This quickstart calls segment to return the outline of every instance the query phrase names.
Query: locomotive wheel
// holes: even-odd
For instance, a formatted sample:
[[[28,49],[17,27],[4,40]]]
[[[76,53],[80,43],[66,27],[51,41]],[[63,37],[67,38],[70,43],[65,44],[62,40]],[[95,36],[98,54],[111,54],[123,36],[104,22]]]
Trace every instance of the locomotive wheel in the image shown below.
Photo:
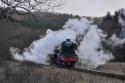
[[[71,68],[75,67],[75,62],[71,62],[71,64],[69,65]]]

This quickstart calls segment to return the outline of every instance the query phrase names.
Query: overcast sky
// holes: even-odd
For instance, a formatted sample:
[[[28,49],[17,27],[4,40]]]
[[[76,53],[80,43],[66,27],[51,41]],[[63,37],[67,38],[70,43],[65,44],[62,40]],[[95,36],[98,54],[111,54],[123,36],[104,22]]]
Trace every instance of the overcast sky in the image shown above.
[[[109,11],[113,13],[115,10],[116,10],[120,8],[125,8],[125,0],[65,0],[65,4],[60,8],[62,9],[55,10],[62,13],[69,13],[76,14],[82,16],[104,16],[108,10]]]

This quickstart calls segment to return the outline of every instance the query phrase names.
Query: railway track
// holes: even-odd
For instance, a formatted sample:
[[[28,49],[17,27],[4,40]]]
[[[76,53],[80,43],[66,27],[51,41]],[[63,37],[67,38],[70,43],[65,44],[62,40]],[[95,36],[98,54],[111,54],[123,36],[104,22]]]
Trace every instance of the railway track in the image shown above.
[[[109,73],[101,71],[93,70],[84,69],[74,68],[63,68],[66,69],[70,70],[84,73],[93,74],[105,77],[113,78],[116,79],[125,80],[125,75],[119,74]]]

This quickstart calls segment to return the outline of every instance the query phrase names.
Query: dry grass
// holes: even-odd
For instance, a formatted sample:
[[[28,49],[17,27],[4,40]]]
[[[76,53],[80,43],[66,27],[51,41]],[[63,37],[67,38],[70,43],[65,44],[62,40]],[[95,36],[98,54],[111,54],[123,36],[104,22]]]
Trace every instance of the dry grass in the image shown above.
[[[116,79],[105,77],[100,76],[91,74],[78,72],[65,69],[55,67],[51,66],[46,66],[34,64],[31,63],[31,64],[24,63],[13,61],[14,62],[11,61],[7,62],[0,63],[5,65],[0,65],[0,73],[1,73],[0,77],[0,82],[3,83],[18,83],[16,82],[21,83],[123,83],[123,80]],[[2,80],[4,81],[1,82],[1,80]],[[5,77],[6,79],[6,80],[4,79]]]

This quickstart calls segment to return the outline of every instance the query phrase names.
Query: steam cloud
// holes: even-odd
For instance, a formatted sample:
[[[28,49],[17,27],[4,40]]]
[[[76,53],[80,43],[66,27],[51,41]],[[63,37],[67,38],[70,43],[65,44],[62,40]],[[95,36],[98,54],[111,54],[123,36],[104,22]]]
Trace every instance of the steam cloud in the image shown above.
[[[49,30],[47,30],[46,35],[38,40],[33,42],[30,47],[25,49],[25,51],[21,54],[20,54],[18,49],[16,48],[11,48],[10,51],[12,55],[13,58],[20,61],[32,61],[36,63],[43,64],[48,64],[47,60],[48,61],[49,60],[48,57],[49,54],[53,54],[53,52],[56,46],[60,45],[62,41],[63,41],[68,38],[70,38],[73,42],[80,43],[76,52],[80,58],[79,63],[83,64],[81,66],[84,64],[88,66],[90,68],[96,68],[97,66],[105,64],[108,61],[113,58],[113,57],[112,53],[108,51],[104,51],[103,46],[101,44],[102,39],[104,39],[106,37],[102,30],[98,29],[99,28],[95,25],[91,25],[91,21],[90,21],[85,18],[80,18],[82,19],[69,19],[69,21],[65,23],[62,30],[55,31]]]

